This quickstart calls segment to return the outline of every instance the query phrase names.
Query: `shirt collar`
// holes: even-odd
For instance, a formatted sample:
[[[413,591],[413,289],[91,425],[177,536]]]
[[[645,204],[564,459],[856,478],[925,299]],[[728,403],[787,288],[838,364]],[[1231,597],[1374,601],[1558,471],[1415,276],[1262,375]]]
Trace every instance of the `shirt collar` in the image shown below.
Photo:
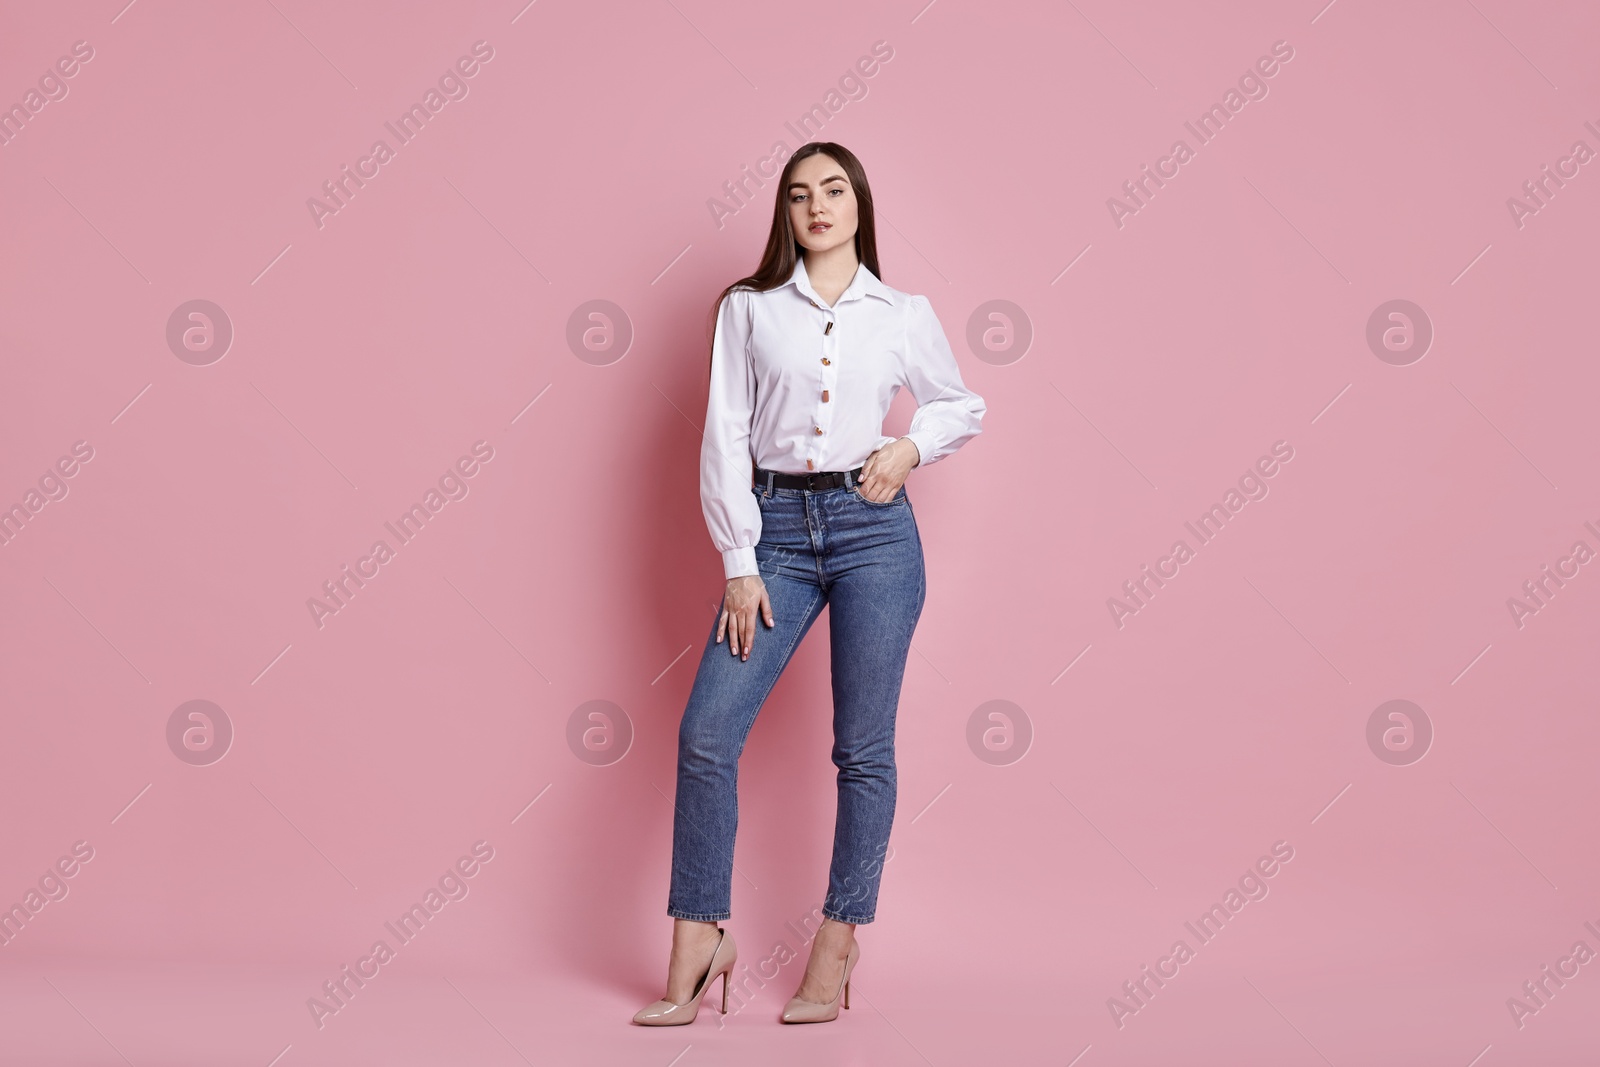
[[[856,297],[867,295],[877,296],[893,306],[896,302],[892,292],[864,263],[860,263],[851,282],[836,301],[835,305]],[[802,294],[819,303],[826,303],[812,288],[803,257],[798,257],[789,281],[783,284],[793,284]]]

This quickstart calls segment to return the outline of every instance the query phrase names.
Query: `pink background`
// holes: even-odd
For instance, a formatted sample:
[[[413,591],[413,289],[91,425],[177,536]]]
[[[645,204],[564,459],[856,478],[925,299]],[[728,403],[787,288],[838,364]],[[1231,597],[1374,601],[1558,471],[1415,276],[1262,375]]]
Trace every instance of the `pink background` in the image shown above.
[[[2,904],[18,902],[78,840],[94,855],[0,952],[0,1059],[9,1064],[1255,1064],[1579,1065],[1600,1057],[1600,963],[1591,962],[1519,1029],[1506,1002],[1600,925],[1595,693],[1600,577],[1589,564],[1519,629],[1506,602],[1600,523],[1593,313],[1600,165],[1592,161],[1519,228],[1506,203],[1600,124],[1599,12],[1585,3],[906,4],[214,2],[6,3],[0,33],[0,103],[18,102],[77,40],[95,54],[0,152],[4,204],[0,507],[18,503],[78,440],[94,455],[0,552]],[[719,225],[708,204],[761,159],[881,40],[892,52],[813,136],[856,151],[877,193],[884,281],[930,298],[987,413],[983,436],[910,480],[930,581],[900,704],[898,815],[876,923],[863,928],[851,1009],[829,1026],[779,1026],[808,949],[792,925],[821,904],[835,810],[824,619],[807,638],[756,724],[743,764],[733,921],[749,996],[676,1032],[627,1024],[664,987],[675,731],[723,580],[696,496],[711,299],[755,265],[771,214],[771,183]],[[480,840],[495,852],[429,926],[319,1030],[306,1002]],[[1106,604],[1280,439],[1295,451],[1254,501],[1120,629]],[[494,451],[455,500],[320,629],[305,605],[480,440]],[[480,39],[494,57],[320,229],[305,204]],[[1423,358],[1393,366],[1366,344],[1368,317],[1395,298],[1420,305],[1435,333]],[[1395,698],[1420,706],[1435,733],[1424,758],[1395,766],[1368,747],[1368,718]],[[223,308],[235,335],[222,358],[195,366],[167,345],[168,318],[194,298]],[[191,766],[167,742],[174,709],[197,698],[219,706],[235,734],[221,761]],[[1184,930],[1280,840],[1294,854],[1209,945]],[[1279,40],[1294,52],[1211,144],[1184,130]],[[1106,202],[1183,137],[1196,155],[1120,228]],[[1182,937],[1196,956],[1119,1028],[1106,1003]],[[968,746],[969,720],[997,699],[1033,732],[993,765]],[[596,699],[621,709],[610,763],[580,760],[568,723]],[[973,350],[992,299],[1015,303],[1033,332],[1028,350]],[[620,344],[579,358],[568,325],[590,300],[611,300]],[[902,433],[914,404],[902,394],[887,429]],[[758,981],[780,941],[798,955]]]

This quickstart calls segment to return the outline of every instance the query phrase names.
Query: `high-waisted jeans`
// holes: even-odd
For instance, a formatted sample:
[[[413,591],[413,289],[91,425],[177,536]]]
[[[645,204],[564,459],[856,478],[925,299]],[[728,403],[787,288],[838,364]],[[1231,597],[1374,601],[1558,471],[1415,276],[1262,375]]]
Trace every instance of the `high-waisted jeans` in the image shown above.
[[[748,661],[731,654],[726,638],[718,644],[714,619],[680,726],[669,916],[714,922],[731,918],[731,884],[736,826],[738,761],[757,714],[789,660],[825,604],[829,606],[834,741],[831,760],[837,767],[838,806],[824,917],[859,924],[874,922],[880,880],[896,805],[895,721],[910,642],[926,597],[923,546],[904,486],[887,503],[868,502],[854,484],[823,490],[768,488],[760,471],[753,490],[762,514],[762,536],[756,548],[757,565],[770,599],[774,625],[768,629],[759,611]]]

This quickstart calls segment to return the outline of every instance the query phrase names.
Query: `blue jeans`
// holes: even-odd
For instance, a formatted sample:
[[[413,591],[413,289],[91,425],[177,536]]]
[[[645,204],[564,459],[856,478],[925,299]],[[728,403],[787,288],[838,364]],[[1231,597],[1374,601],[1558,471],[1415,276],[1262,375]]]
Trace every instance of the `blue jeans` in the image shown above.
[[[774,625],[768,629],[759,611],[748,661],[732,655],[726,640],[718,644],[714,619],[680,726],[669,916],[715,922],[731,918],[731,884],[736,826],[738,761],[757,714],[787,663],[825,604],[829,606],[834,741],[831,758],[837,767],[838,806],[824,917],[857,924],[872,922],[896,804],[895,721],[910,642],[924,603],[926,587],[922,545],[911,505],[903,486],[890,501],[875,504],[861,496],[851,477],[847,486],[821,490],[768,488],[762,471],[752,489],[762,513],[762,537],[756,548],[757,565],[770,599]]]

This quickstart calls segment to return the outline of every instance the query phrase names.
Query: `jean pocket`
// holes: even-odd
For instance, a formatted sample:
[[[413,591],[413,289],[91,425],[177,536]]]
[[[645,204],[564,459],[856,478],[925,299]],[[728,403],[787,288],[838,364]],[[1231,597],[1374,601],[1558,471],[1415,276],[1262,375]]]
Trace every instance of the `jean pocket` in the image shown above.
[[[890,508],[903,506],[907,499],[904,484],[897,489],[895,496],[888,501],[882,502],[876,502],[868,499],[862,494],[858,485],[853,485],[850,491],[856,500],[869,507],[878,508]]]

